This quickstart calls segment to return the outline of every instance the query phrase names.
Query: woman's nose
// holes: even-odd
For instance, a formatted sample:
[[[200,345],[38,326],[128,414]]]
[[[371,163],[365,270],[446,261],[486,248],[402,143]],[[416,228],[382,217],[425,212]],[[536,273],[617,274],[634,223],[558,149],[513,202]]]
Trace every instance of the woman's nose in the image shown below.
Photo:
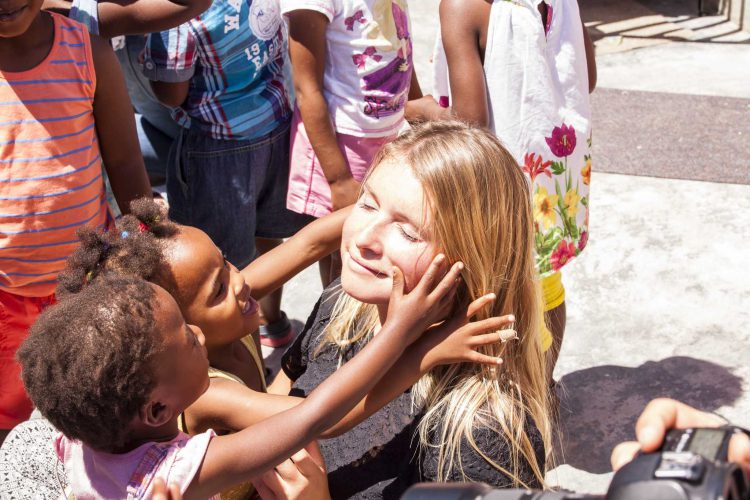
[[[382,254],[382,227],[377,220],[375,220],[362,227],[355,237],[355,243],[363,256],[367,256],[367,253],[377,255]]]

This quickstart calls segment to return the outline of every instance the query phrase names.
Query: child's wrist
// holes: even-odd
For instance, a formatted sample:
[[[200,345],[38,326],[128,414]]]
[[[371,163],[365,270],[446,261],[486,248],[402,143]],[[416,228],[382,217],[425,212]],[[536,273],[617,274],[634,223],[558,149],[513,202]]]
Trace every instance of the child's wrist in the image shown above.
[[[413,353],[414,359],[412,360],[418,364],[420,373],[423,375],[430,371],[439,364],[437,358],[432,352],[433,346],[426,334],[421,337],[411,346],[410,351]]]

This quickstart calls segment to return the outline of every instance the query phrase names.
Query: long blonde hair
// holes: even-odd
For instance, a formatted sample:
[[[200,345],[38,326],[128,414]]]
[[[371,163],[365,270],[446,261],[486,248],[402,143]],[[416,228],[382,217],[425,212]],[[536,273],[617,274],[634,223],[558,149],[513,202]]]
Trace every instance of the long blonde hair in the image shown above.
[[[436,248],[452,262],[460,260],[465,264],[458,299],[464,305],[487,293],[494,292],[497,298],[492,307],[479,312],[477,319],[511,313],[515,314],[518,339],[485,347],[485,353],[504,358],[504,364],[497,368],[470,363],[440,366],[424,376],[414,387],[413,400],[425,411],[418,428],[420,446],[438,448],[438,480],[446,480],[456,468],[465,479],[460,459],[462,438],[493,466],[513,479],[516,486],[526,486],[520,477],[521,457],[528,463],[536,479],[544,485],[544,465],[537,462],[533,444],[527,432],[529,420],[538,428],[546,450],[550,450],[551,438],[547,380],[540,340],[541,300],[533,252],[533,222],[527,181],[513,158],[491,132],[459,122],[449,121],[428,123],[414,128],[385,146],[375,158],[373,171],[383,160],[395,160],[408,166],[422,185],[431,219],[430,229]],[[362,303],[342,292],[333,308],[331,320],[324,331],[324,344],[334,344],[342,351],[358,340],[371,337],[379,319],[375,305]],[[509,471],[480,451],[471,432],[476,426],[494,430],[508,443],[511,451]]]

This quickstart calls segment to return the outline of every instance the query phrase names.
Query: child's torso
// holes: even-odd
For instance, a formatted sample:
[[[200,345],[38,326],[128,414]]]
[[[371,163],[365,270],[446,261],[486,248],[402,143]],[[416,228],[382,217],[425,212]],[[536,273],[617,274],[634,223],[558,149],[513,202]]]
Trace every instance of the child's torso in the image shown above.
[[[174,116],[184,128],[198,128],[217,139],[254,139],[271,132],[291,117],[291,81],[288,66],[286,33],[281,19],[277,0],[216,0],[205,13],[171,32],[187,29],[189,38],[186,57],[196,57],[196,65],[187,100]]]
[[[66,259],[77,243],[76,230],[83,225],[105,227],[109,214],[103,187],[101,164],[93,113],[96,80],[88,32],[78,23],[53,13],[55,32],[52,48],[42,62],[30,70],[16,73],[4,72],[0,73],[0,164],[2,168],[0,179],[0,258],[2,265],[0,288],[19,295],[34,296],[50,295],[54,290],[57,273],[64,268]]]
[[[413,71],[411,30],[409,22],[407,0],[334,0],[323,2],[331,15],[326,34],[326,56],[323,87],[330,114],[338,132],[358,136],[383,137],[396,133],[403,124],[404,109],[407,101]],[[297,9],[304,9],[309,0],[299,3],[294,0],[282,1],[282,7],[285,12]]]

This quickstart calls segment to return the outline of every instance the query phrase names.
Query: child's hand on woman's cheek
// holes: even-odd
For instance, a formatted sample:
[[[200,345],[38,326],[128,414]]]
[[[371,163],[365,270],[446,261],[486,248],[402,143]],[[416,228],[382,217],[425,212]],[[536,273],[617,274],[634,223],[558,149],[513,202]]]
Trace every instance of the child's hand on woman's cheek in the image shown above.
[[[515,319],[513,315],[494,317],[474,322],[468,321],[483,308],[491,304],[497,297],[491,293],[478,298],[466,307],[456,312],[452,318],[440,325],[431,328],[418,342],[419,347],[424,353],[422,360],[422,367],[428,370],[440,365],[467,362],[492,365],[499,365],[503,362],[502,358],[492,356],[476,351],[483,346],[503,342],[517,338],[513,325]]]
[[[406,343],[410,344],[415,340],[430,326],[445,319],[451,310],[460,278],[460,273],[463,268],[463,263],[457,262],[448,268],[447,260],[443,254],[438,254],[434,259],[416,286],[408,293],[404,294],[404,276],[400,269],[394,267],[392,271],[393,286],[388,306],[387,322],[397,322],[406,328]]]
[[[316,442],[312,442],[306,448],[301,450],[284,462],[253,481],[254,486],[263,500],[309,500],[330,500],[324,461]]]

